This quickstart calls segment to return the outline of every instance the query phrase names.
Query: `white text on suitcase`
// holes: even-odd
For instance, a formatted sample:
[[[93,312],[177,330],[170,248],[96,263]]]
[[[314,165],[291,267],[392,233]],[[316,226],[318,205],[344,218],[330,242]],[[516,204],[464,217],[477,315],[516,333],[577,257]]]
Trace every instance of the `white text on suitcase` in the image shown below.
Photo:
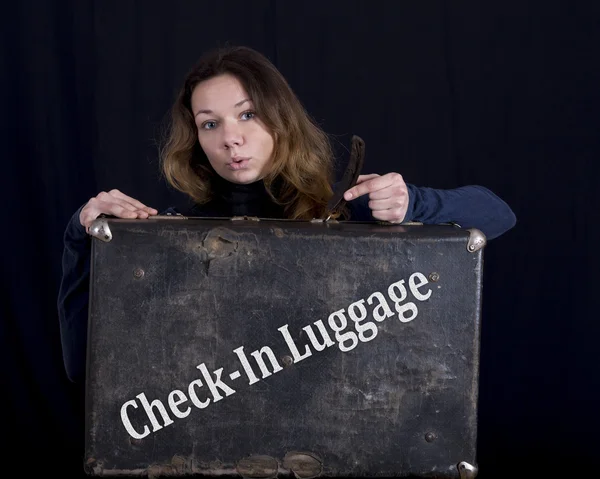
[[[368,311],[363,298],[349,305],[347,309],[341,309],[330,314],[327,323],[334,334],[335,342],[331,337],[323,321],[319,320],[314,323],[322,339],[318,340],[312,325],[303,327],[310,341],[310,347],[307,343],[301,353],[302,346],[295,344],[286,324],[278,328],[290,352],[293,363],[297,363],[313,355],[311,346],[317,353],[335,345],[343,352],[351,351],[361,342],[368,342],[374,339],[378,333],[376,322],[381,322],[395,315],[401,323],[407,323],[415,319],[418,314],[418,309],[414,301],[407,301],[409,291],[417,301],[427,301],[432,293],[431,289],[421,290],[428,282],[427,277],[418,271],[408,277],[408,289],[404,279],[390,284],[387,289],[387,297],[380,292],[374,292],[365,300],[368,306],[374,305],[371,314],[375,322],[367,321]],[[197,409],[204,409],[211,404],[237,392],[222,380],[223,368],[219,368],[211,374],[205,364],[204,362],[195,367],[202,373],[202,379],[196,379],[189,383],[186,394],[177,388],[168,394],[167,403],[170,414],[163,402],[155,398],[151,403],[143,392],[136,396],[137,400],[129,400],[123,404],[120,411],[122,423],[129,434],[136,439],[141,439],[149,435],[151,431],[147,423],[149,420],[153,433],[175,422],[173,418],[183,419],[191,413],[192,406],[180,407],[189,400]],[[258,377],[242,345],[232,351],[237,355],[250,385],[265,379],[273,374],[284,370],[270,347],[266,346],[249,354],[260,368],[261,378]],[[203,385],[207,386],[210,397],[205,394],[202,399],[197,395]],[[241,373],[237,370],[228,375],[232,381],[241,377]],[[350,317],[354,326],[353,330],[349,329],[346,314]],[[265,361],[266,355],[272,367],[272,372]],[[391,308],[388,298],[393,305],[395,312]]]

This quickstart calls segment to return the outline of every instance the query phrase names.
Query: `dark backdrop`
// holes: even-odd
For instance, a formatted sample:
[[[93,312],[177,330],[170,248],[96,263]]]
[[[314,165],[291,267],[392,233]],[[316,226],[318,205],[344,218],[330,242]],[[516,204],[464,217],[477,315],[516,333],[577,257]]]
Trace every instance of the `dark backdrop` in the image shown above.
[[[0,324],[2,468],[16,476],[56,472],[63,477],[82,477],[83,417],[81,391],[66,379],[62,361],[56,300],[61,271],[62,233],[73,211],[101,190],[117,188],[160,210],[181,199],[159,177],[156,153],[164,118],[184,75],[203,50],[228,42],[249,45],[265,53],[282,70],[306,108],[335,140],[338,155],[345,160],[351,134],[360,134],[367,143],[367,172],[399,171],[412,184],[444,188],[477,183],[488,187],[510,204],[519,220],[515,229],[487,245],[485,259],[480,389],[479,454],[480,477],[520,477],[533,470],[591,478],[598,444],[600,385],[597,354],[598,322],[598,202],[594,164],[599,154],[600,16],[597,2],[520,2],[244,1],[25,1],[2,6],[0,88],[2,167],[2,320]]]

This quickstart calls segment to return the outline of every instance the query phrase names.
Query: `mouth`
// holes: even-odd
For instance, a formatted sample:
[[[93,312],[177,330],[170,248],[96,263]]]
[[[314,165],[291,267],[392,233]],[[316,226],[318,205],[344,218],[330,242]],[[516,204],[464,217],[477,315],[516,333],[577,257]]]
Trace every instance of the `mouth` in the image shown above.
[[[232,157],[231,160],[226,166],[230,169],[234,171],[240,170],[246,168],[251,158],[249,157],[239,157],[235,156],[237,157]]]

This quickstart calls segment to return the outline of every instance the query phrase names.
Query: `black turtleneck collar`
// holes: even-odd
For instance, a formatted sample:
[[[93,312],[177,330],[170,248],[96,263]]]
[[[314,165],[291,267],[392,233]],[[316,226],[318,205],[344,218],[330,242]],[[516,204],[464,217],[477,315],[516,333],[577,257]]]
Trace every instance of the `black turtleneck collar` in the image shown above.
[[[188,216],[214,216],[218,217],[245,216],[255,216],[265,218],[284,218],[283,208],[275,203],[270,197],[262,180],[249,184],[236,184],[228,181],[218,176],[212,179],[213,197],[206,205],[195,205],[185,214]]]

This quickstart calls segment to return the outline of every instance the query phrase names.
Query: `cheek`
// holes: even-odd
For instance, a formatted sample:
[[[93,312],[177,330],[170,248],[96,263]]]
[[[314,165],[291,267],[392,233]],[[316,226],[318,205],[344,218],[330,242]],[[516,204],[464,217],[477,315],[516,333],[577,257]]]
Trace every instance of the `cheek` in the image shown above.
[[[201,148],[204,150],[206,149],[207,143],[207,142],[203,135],[200,135],[198,132],[197,137],[197,138]]]
[[[274,141],[273,137],[269,134],[267,130],[263,128],[261,128],[260,136],[262,149],[264,154],[268,156],[272,154],[274,147]]]
[[[215,142],[211,139],[204,136],[198,135],[198,141],[200,146],[207,158],[210,164],[214,167],[215,165],[215,161],[218,156],[218,152],[216,150]]]
[[[198,139],[200,146],[207,156],[213,155],[216,148],[215,142],[213,137],[212,139],[211,136],[203,135],[198,135]]]

